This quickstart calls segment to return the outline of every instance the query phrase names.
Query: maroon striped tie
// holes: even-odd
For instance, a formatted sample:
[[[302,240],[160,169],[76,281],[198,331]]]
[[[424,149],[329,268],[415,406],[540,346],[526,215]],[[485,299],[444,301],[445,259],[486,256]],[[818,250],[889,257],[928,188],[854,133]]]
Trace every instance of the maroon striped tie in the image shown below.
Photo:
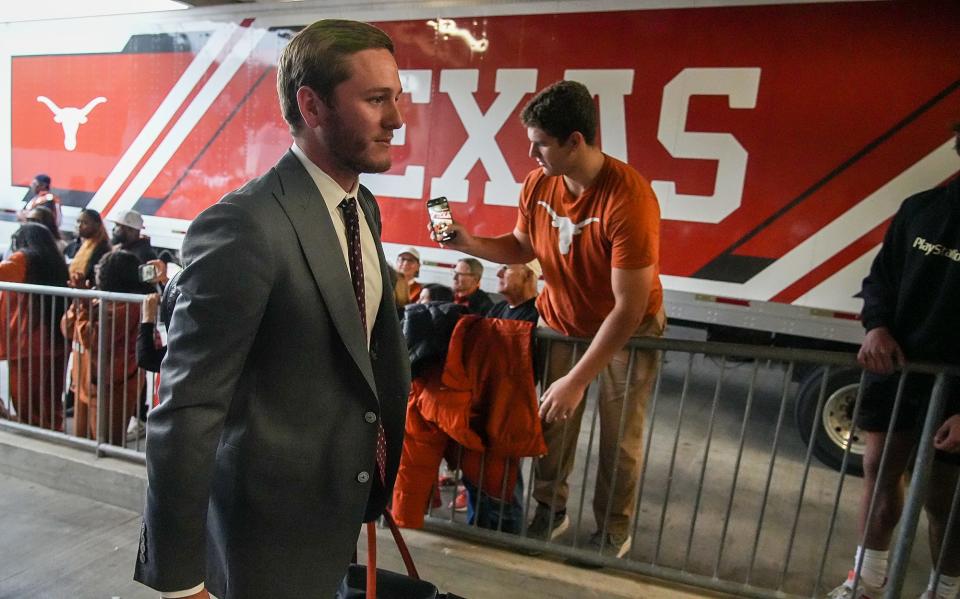
[[[360,235],[360,228],[357,204],[354,198],[347,197],[339,205],[344,217],[348,251],[349,268],[362,323],[364,340],[367,338],[367,331],[364,276]],[[378,433],[376,443],[376,460],[381,482],[386,486],[386,449],[385,434],[382,424],[378,418]]]

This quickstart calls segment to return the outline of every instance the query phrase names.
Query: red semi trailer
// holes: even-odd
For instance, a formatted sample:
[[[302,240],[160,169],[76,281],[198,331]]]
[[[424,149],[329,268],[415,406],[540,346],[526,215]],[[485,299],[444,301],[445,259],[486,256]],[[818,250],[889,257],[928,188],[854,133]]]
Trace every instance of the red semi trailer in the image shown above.
[[[271,5],[194,9],[170,13],[0,24],[0,96],[8,99],[8,109],[0,112],[0,205],[11,222],[35,173],[50,173],[68,224],[81,207],[93,207],[108,217],[121,209],[139,209],[155,245],[177,248],[192,218],[227,192],[267,170],[291,144],[275,98],[275,65],[280,49],[301,26],[325,16],[373,21],[394,37],[404,90],[405,127],[396,133],[393,169],[363,179],[380,200],[388,256],[409,245],[420,248],[424,279],[446,280],[455,256],[427,239],[425,199],[445,195],[457,219],[483,235],[512,230],[521,180],[533,166],[517,113],[533,92],[560,78],[582,80],[597,98],[602,150],[633,165],[651,181],[662,207],[662,270],[668,314],[673,322],[695,323],[716,332],[805,347],[849,348],[862,338],[856,294],[891,217],[906,196],[951,180],[959,170],[949,127],[960,118],[960,63],[955,32],[960,6],[955,0],[829,2],[560,0],[548,2],[449,2],[436,7],[417,2]],[[830,463],[842,449],[844,409],[851,401],[849,374],[834,373],[824,428],[830,432],[817,454]],[[807,432],[821,372],[806,372],[797,412]]]

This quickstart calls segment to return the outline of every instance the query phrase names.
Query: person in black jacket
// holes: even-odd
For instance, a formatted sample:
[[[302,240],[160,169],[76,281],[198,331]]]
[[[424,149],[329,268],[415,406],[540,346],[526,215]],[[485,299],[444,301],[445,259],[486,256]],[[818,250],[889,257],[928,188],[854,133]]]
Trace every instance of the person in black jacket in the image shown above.
[[[114,221],[111,241],[112,245],[136,255],[142,265],[157,258],[157,254],[151,246],[150,239],[142,234],[144,223],[142,216],[134,210],[120,212]]]
[[[169,327],[174,307],[180,292],[177,283],[181,270],[167,282],[162,294],[154,293],[148,295],[143,299],[141,314],[141,320],[136,343],[136,355],[138,366],[150,372],[159,373],[161,364],[166,352],[166,346],[157,343],[157,318],[164,326]]]
[[[902,404],[894,417],[893,408],[902,375],[895,369],[912,360],[960,365],[960,313],[955,302],[960,295],[960,179],[955,178],[951,183],[908,197],[893,218],[881,248],[862,287],[863,307],[861,318],[867,332],[857,359],[867,371],[858,424],[865,433],[864,478],[860,520],[864,546],[858,547],[854,571],[862,560],[860,587],[864,596],[878,596],[884,592],[889,548],[903,505],[902,477],[911,460],[933,387],[933,375],[907,373],[902,385]],[[926,503],[934,565],[942,552],[943,566],[936,594],[931,587],[925,597],[955,599],[960,585],[960,545],[956,527],[946,532],[960,461],[957,442],[960,408],[960,384],[948,379],[946,421],[934,438],[936,453]],[[854,596],[853,575],[828,596],[840,598]],[[884,444],[889,444],[887,463],[883,472],[878,471]],[[875,485],[876,497],[871,519],[867,523],[866,514]],[[960,147],[960,123],[954,129]],[[892,435],[887,435],[893,417]]]

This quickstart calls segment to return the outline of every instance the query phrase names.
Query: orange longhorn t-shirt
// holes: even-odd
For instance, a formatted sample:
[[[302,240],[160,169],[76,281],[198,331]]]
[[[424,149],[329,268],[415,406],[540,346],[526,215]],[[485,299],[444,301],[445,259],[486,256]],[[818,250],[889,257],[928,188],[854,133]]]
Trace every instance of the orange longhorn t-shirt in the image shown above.
[[[537,300],[537,308],[548,326],[568,336],[593,337],[614,306],[610,268],[631,270],[654,266],[654,278],[647,304],[645,318],[655,315],[662,307],[662,288],[659,277],[659,249],[660,211],[655,195],[647,181],[630,166],[607,155],[604,163],[594,182],[577,198],[568,191],[561,176],[547,177],[539,167],[526,177],[520,200],[517,229],[530,237],[534,252],[542,267],[546,287]]]

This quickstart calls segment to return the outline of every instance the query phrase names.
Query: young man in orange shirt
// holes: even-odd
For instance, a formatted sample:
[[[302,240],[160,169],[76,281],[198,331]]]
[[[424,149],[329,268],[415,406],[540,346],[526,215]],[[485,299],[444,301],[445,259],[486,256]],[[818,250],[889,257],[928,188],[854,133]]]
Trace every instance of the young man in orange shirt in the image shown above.
[[[527,176],[523,188],[515,230],[495,238],[475,237],[456,223],[450,226],[456,237],[443,245],[498,263],[524,263],[536,257],[541,263],[546,287],[537,302],[542,324],[566,335],[592,339],[586,350],[564,343],[551,343],[540,412],[549,452],[538,461],[533,494],[538,504],[529,535],[552,540],[569,527],[566,505],[569,491],[566,479],[572,468],[587,387],[595,377],[600,380],[600,455],[593,507],[599,530],[590,538],[593,548],[622,557],[630,550],[634,497],[641,464],[644,412],[657,365],[655,351],[637,351],[632,366],[625,346],[632,336],[661,335],[665,324],[659,275],[659,205],[649,183],[630,166],[604,154],[595,143],[597,119],[592,96],[583,84],[561,80],[538,93],[521,112],[530,143],[529,154],[540,166]],[[609,508],[605,537],[603,522]]]

